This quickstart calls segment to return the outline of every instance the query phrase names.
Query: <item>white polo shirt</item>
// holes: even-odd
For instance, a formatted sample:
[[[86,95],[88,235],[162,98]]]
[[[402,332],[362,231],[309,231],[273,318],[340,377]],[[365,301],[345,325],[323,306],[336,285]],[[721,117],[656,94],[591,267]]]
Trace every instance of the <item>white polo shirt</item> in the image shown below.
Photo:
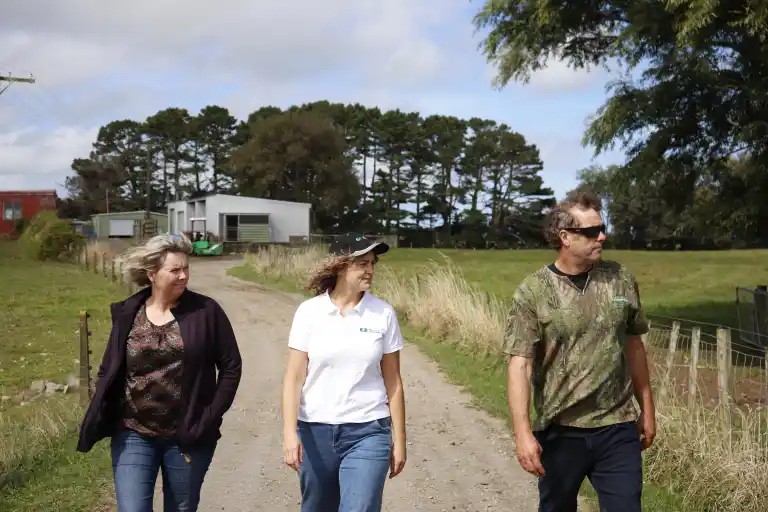
[[[307,376],[302,390],[298,417],[301,421],[334,424],[366,422],[390,416],[387,394],[380,368],[382,355],[403,349],[403,339],[394,308],[390,304],[367,292],[356,307],[346,311],[344,317],[327,293],[307,300],[300,304],[294,316],[288,344],[291,348],[308,353],[308,365]]]

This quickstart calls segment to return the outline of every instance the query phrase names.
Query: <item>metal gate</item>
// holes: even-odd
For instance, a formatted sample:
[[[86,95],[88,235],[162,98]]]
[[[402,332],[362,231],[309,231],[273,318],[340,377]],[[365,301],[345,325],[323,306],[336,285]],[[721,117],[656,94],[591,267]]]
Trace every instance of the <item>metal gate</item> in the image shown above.
[[[764,286],[758,286],[754,289],[739,287],[736,288],[736,301],[738,320],[740,332],[739,335],[741,341],[753,344],[753,345],[764,348],[768,345],[768,287]]]

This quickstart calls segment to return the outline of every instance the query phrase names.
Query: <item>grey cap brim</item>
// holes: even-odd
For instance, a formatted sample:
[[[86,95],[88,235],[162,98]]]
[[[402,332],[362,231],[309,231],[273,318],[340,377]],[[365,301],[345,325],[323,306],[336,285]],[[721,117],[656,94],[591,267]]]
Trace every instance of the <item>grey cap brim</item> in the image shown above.
[[[388,244],[384,242],[375,242],[366,248],[355,252],[350,254],[351,257],[357,257],[362,256],[370,252],[374,252],[374,254],[379,255],[386,253],[390,248]]]

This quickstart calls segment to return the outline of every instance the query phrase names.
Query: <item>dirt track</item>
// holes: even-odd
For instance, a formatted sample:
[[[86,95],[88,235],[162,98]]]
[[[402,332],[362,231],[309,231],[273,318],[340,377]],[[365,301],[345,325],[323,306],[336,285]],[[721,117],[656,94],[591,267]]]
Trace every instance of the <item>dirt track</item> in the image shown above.
[[[297,474],[282,464],[282,431],[280,413],[280,389],[289,325],[300,298],[267,290],[225,275],[225,270],[238,261],[197,261],[193,264],[190,288],[215,298],[223,306],[234,326],[244,361],[244,374],[233,408],[226,414],[222,430],[223,435],[202,492],[201,511],[296,511],[300,505]],[[412,345],[406,345],[402,360],[407,412],[408,462],[403,473],[387,483],[385,490],[385,511],[535,511],[537,507],[535,480],[517,465],[511,439],[501,422],[470,406],[466,396],[443,379],[434,365]],[[160,491],[156,495],[156,510],[162,510],[162,497]]]

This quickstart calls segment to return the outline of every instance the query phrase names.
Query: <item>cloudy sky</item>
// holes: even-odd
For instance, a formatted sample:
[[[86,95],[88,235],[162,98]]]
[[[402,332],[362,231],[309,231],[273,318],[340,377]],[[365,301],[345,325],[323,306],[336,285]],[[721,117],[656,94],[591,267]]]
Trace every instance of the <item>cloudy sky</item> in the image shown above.
[[[0,74],[35,75],[36,85],[14,84],[0,98],[0,189],[61,187],[73,158],[86,156],[99,126],[118,118],[142,119],[168,106],[186,107],[194,113],[209,103],[228,107],[240,120],[263,105],[287,106],[323,99],[418,111],[425,115],[439,113],[468,118],[474,116],[505,122],[539,147],[545,167],[545,181],[560,196],[575,185],[577,170],[593,162],[592,150],[579,144],[587,119],[605,100],[604,86],[609,77],[605,72],[574,72],[559,62],[552,62],[526,85],[512,84],[499,91],[492,86],[493,71],[478,49],[479,38],[470,23],[482,0],[285,0],[281,3],[274,0],[134,0],[130,2],[28,0],[7,2],[0,17]],[[598,157],[597,163],[620,162],[624,157],[618,151]]]

